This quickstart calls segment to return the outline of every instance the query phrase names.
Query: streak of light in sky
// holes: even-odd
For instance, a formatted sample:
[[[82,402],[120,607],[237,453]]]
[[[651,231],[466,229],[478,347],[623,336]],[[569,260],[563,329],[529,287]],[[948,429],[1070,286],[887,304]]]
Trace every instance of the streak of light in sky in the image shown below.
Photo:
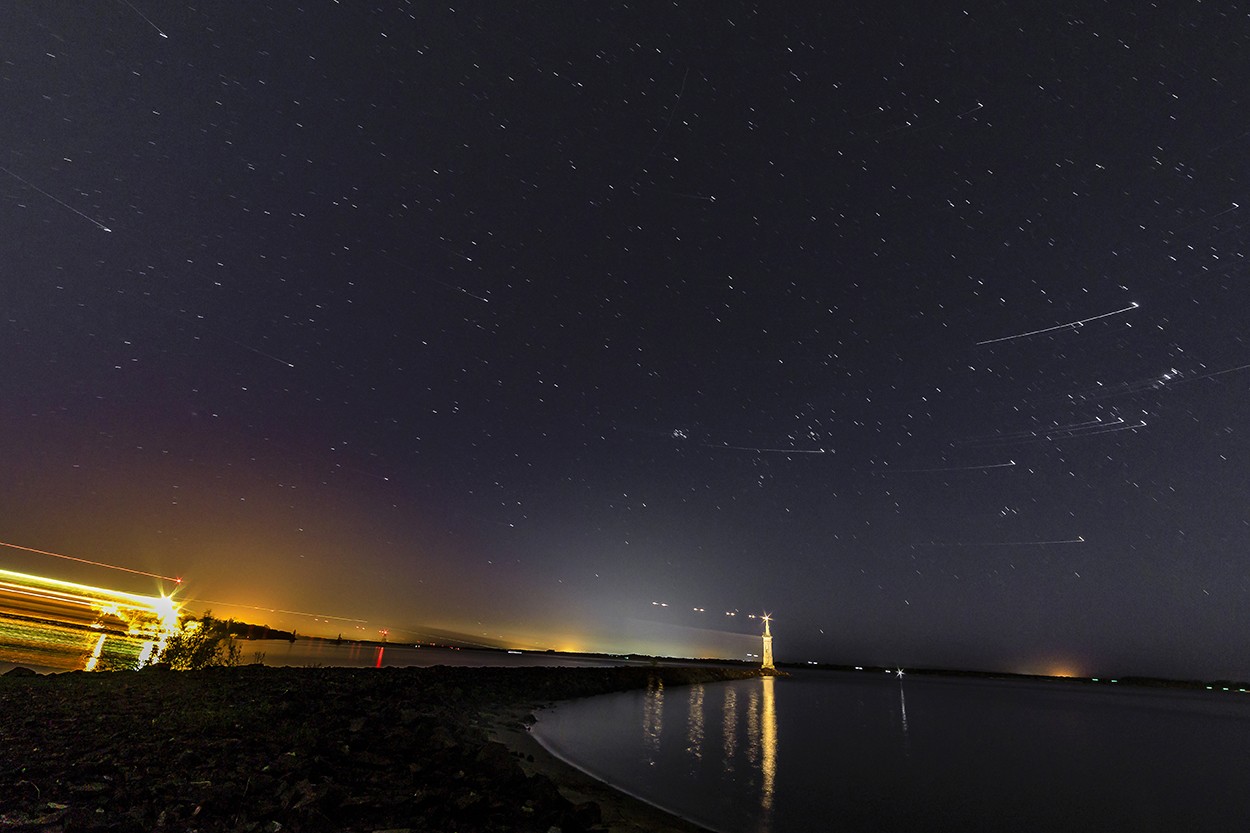
[[[794,454],[821,454],[830,453],[825,449],[810,449],[804,450],[796,449],[764,448],[726,445],[706,444],[702,446],[709,448],[725,450],[732,450],[759,453]]]
[[[1138,302],[1133,302],[1129,306],[1102,314],[1054,326],[977,342],[975,346],[979,346],[1025,338],[1037,335],[1069,328],[1075,329],[1087,323],[1127,312],[1139,308]]]
[[[897,468],[880,468],[872,469],[876,473],[929,473],[963,471],[974,471],[1013,467],[1018,464],[1013,460],[1005,463],[971,466],[903,469]]]
[[[176,583],[181,583],[182,579],[107,563],[38,549],[7,542],[0,541],[1,546],[53,557],[130,573],[170,581]]]
[[[1039,540],[1035,541],[973,542],[929,542],[919,546],[942,547],[1035,547],[1060,545],[1081,544],[1086,542],[1082,535],[1075,538],[1067,539]]]
[[[17,174],[1,166],[0,170],[29,187],[92,223],[104,232],[112,232],[112,229],[72,206],[40,188]]]
[[[123,4],[127,6],[137,14],[153,28],[160,36],[162,38],[168,39],[168,35],[162,30],[149,18],[140,10],[127,0],[120,0]]]
[[[362,623],[367,623],[367,619],[339,616],[323,613],[282,609],[269,607],[236,603],[232,602],[199,598],[183,599],[184,604],[194,603],[216,605],[275,613],[304,616],[316,618]]]

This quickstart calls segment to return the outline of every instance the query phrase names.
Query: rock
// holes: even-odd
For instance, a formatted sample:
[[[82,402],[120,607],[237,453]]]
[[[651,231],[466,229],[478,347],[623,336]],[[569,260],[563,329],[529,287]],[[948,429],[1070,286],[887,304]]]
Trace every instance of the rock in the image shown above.
[[[550,828],[571,833],[603,828],[601,807],[591,803],[572,805],[546,775],[524,776],[517,755],[488,737],[484,727],[513,726],[533,704],[556,697],[579,697],[647,685],[648,675],[661,674],[666,685],[747,676],[741,672],[704,668],[443,668],[423,669],[253,668],[189,672],[50,675],[32,699],[28,685],[0,685],[0,828],[37,833],[123,833],[130,831],[221,833],[317,833],[340,830],[379,833],[458,830],[479,833],[542,833]],[[26,668],[9,674],[31,676]]]
[[[474,757],[475,762],[481,765],[494,780],[502,782],[521,780],[525,778],[524,772],[509,750],[502,744],[491,740],[481,747]]]
[[[576,805],[566,813],[564,827],[572,831],[585,831],[601,823],[602,819],[601,807],[595,801],[587,801]]]
[[[33,677],[39,675],[34,670],[20,666],[16,666],[3,674],[2,676],[9,677]]]
[[[436,748],[452,748],[458,745],[445,725],[439,724],[434,727],[429,736],[427,742],[432,746]]]

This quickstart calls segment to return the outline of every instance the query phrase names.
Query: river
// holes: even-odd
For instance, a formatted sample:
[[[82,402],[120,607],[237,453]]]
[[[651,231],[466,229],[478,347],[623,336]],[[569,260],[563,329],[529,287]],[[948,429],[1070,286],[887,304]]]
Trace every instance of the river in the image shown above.
[[[562,704],[542,712],[532,732],[548,750],[596,777],[685,818],[726,833],[806,833],[820,831],[1223,831],[1243,828],[1250,811],[1244,764],[1250,745],[1250,694],[1130,688],[1107,684],[1001,681],[812,671],[789,677],[615,694]]]

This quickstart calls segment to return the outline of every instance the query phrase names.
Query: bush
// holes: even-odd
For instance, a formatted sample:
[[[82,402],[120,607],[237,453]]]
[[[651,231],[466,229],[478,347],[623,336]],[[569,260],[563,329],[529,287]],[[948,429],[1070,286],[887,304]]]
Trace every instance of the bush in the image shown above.
[[[232,667],[240,664],[241,648],[230,635],[229,630],[232,623],[228,620],[216,619],[206,612],[198,621],[192,621],[185,624],[180,632],[169,637],[154,664],[165,665],[175,670],[198,670],[210,667]]]
[[[131,657],[121,657],[106,655],[101,657],[95,665],[94,670],[98,672],[121,671],[132,671],[138,669],[138,659]]]

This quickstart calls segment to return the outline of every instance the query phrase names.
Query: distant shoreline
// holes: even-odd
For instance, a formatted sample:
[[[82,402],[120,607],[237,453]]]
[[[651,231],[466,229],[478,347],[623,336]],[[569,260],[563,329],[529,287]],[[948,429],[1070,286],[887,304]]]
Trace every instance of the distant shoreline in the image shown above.
[[[1165,688],[1189,690],[1224,690],[1250,693],[1250,682],[1223,679],[1211,680],[1164,678],[1135,675],[1093,677],[1077,676],[1062,676],[989,671],[930,668],[912,668],[900,669],[882,666],[850,666],[819,663],[778,663],[778,668],[789,670],[818,670],[870,674],[876,673],[897,674],[902,669],[904,676],[941,677],[964,679],[979,679],[1027,682],[1062,683],[1088,685],[1116,685],[1124,687],[1155,688]]]
[[[459,645],[429,641],[418,643],[292,634],[263,625],[236,622],[236,639],[262,650],[266,643],[303,644],[454,651],[468,657],[475,655],[497,657],[511,654],[549,659],[554,664],[563,659],[609,664],[738,668],[749,669],[757,667],[757,662],[737,659],[671,657],[632,653],[568,652],[548,650]],[[1089,677],[1085,676],[1033,674],[1004,671],[926,667],[904,667],[907,676],[947,677],[1134,687],[1221,691],[1250,694],[1250,681],[1229,679],[1172,678],[1136,675]],[[8,611],[0,611],[0,618],[122,638],[136,638],[116,628],[98,627]],[[785,671],[812,670],[857,673],[897,673],[897,667],[879,665],[859,666],[837,663],[811,662],[778,662],[776,667]],[[40,673],[57,673],[74,670],[67,665],[47,665],[6,658],[0,644],[0,674],[16,666],[32,667]]]

